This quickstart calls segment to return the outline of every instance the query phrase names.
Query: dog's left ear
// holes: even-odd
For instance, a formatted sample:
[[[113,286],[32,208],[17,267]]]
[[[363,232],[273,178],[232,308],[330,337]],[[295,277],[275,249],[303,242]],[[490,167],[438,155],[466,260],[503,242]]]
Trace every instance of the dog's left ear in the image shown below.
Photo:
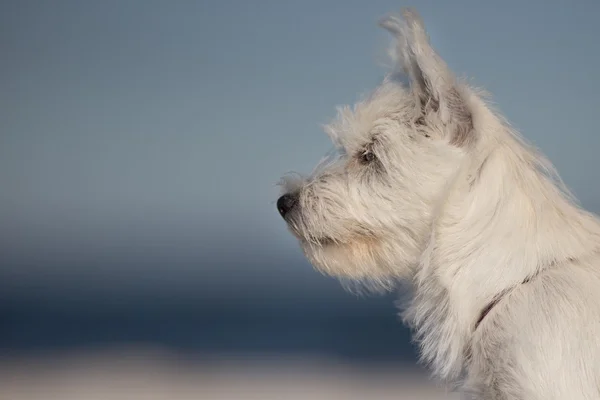
[[[400,17],[390,15],[380,20],[380,25],[391,33],[395,37],[395,42],[392,48],[392,57],[396,63],[410,79],[412,90],[416,98],[416,103],[422,116],[426,117],[433,113],[436,119],[449,128],[452,135],[449,142],[458,146],[463,146],[470,142],[473,131],[472,114],[457,84],[455,77],[446,64],[432,48],[422,20],[416,11],[409,9],[403,9]]]

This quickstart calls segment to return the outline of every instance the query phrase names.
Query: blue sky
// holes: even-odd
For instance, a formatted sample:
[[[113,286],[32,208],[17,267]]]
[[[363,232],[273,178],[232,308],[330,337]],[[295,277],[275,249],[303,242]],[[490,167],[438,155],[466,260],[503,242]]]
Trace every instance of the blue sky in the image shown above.
[[[164,276],[209,287],[213,281],[245,281],[249,277],[266,276],[269,282],[296,282],[297,276],[314,285],[321,278],[308,267],[275,210],[276,181],[289,170],[308,171],[331,146],[319,126],[333,116],[335,105],[349,103],[378,84],[385,71],[381,66],[389,38],[375,23],[382,15],[406,5],[414,6],[423,15],[434,46],[456,72],[491,91],[495,102],[517,129],[545,152],[586,207],[600,212],[599,160],[600,136],[596,125],[600,88],[599,2],[590,0],[568,1],[412,1],[255,1],[230,0],[212,1],[111,0],[100,2],[64,0],[58,2],[4,1],[0,6],[0,42],[3,58],[0,68],[1,143],[0,150],[0,244],[3,254],[0,277],[4,285],[60,285],[73,276],[92,282],[97,274],[127,281],[142,272],[160,282]],[[301,260],[287,269],[288,260]]]

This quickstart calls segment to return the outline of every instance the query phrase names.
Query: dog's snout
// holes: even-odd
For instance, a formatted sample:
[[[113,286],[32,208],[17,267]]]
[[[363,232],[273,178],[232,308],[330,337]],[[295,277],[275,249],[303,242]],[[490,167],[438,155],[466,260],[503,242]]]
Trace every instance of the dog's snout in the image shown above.
[[[281,216],[285,218],[286,214],[287,214],[297,205],[298,201],[298,193],[288,193],[280,197],[277,201],[277,208]]]

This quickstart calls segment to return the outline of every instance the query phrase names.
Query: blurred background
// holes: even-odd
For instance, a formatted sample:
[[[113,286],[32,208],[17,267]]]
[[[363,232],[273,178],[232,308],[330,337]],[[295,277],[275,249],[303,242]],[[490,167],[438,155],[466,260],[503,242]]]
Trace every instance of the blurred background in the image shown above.
[[[333,116],[335,105],[351,103],[382,80],[388,35],[376,25],[378,18],[405,5],[417,7],[426,22],[433,44],[455,72],[488,89],[511,123],[547,154],[586,208],[600,212],[598,111],[600,57],[598,0],[414,1],[408,4],[392,0],[217,1],[157,0],[54,1],[4,0],[0,8],[0,399],[259,399],[450,398],[432,383],[416,363],[415,351],[393,305],[396,294],[360,297],[344,291],[339,283],[312,270],[275,209],[279,176],[292,170],[306,172],[332,147],[319,127]]]

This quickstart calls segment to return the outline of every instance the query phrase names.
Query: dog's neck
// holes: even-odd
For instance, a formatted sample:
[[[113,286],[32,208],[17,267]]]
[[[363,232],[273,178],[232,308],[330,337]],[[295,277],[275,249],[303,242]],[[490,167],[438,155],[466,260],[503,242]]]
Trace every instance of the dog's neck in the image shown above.
[[[578,259],[596,250],[600,239],[600,225],[595,217],[577,207],[541,169],[540,158],[498,122],[497,131],[476,153],[483,155],[480,159],[473,158],[458,174],[434,223],[429,243],[415,277],[415,290],[413,298],[405,313],[405,320],[415,328],[417,339],[421,345],[423,359],[429,363],[440,378],[453,379],[459,375],[463,367],[466,347],[485,309],[502,294],[551,267],[557,267],[569,260]]]

